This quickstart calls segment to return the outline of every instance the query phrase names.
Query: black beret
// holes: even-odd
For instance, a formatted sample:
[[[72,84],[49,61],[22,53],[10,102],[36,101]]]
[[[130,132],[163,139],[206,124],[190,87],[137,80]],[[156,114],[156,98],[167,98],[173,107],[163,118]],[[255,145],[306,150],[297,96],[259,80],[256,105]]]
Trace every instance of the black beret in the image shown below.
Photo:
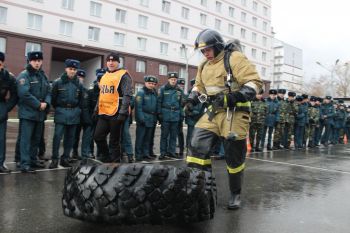
[[[185,85],[185,80],[183,79],[178,79],[177,82],[177,84],[181,85]]]
[[[326,96],[325,99],[331,100],[333,98],[330,96]]]
[[[27,57],[27,58],[29,61],[36,60],[43,60],[43,53],[40,51],[31,51],[33,52],[28,52]]]
[[[178,78],[178,73],[176,72],[168,72],[168,78]]]
[[[307,94],[303,94],[301,95],[303,99],[308,99],[308,95]]]
[[[313,96],[311,96],[310,99],[310,101],[314,101],[312,102],[317,101],[317,97]]]
[[[2,52],[0,52],[0,61],[5,61],[5,54]]]
[[[111,52],[110,55],[109,53],[106,59],[108,62],[108,60],[112,60],[115,61],[120,62],[120,58],[119,54],[115,52]]]
[[[98,69],[94,72],[96,72],[97,81],[101,81],[100,80],[105,73],[106,73],[106,69],[102,68],[101,68],[99,69]]]
[[[66,59],[65,62],[66,69],[68,67],[79,69],[80,65],[80,61],[73,59]]]
[[[286,94],[286,89],[279,89],[276,91],[280,94]]]
[[[345,101],[340,99],[339,98],[338,103],[343,104],[344,102]]]
[[[277,94],[277,90],[275,89],[270,89],[269,92],[269,94]]]
[[[296,95],[296,93],[294,92],[288,92],[288,96],[295,97]]]
[[[192,87],[195,83],[195,79],[191,79],[190,82],[190,83]]]
[[[323,98],[319,97],[318,97],[316,101],[323,102]]]
[[[77,72],[77,76],[84,77],[85,78],[86,77],[86,73],[83,69],[79,69]]]
[[[303,99],[303,97],[299,95],[297,96],[296,97],[296,101],[302,101]]]
[[[150,75],[146,76],[144,76],[144,80],[145,82],[149,82],[158,83],[158,81],[157,77]]]

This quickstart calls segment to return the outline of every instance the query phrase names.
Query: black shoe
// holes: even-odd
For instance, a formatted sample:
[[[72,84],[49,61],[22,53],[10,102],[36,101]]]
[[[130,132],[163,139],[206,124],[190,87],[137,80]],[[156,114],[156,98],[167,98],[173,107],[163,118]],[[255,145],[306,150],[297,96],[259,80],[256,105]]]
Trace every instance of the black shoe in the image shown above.
[[[151,152],[150,157],[154,158],[158,157],[154,154],[152,153]]]
[[[148,155],[144,156],[143,155],[143,159],[149,160],[153,160],[154,158]]]
[[[175,159],[178,157],[174,154],[172,154],[168,153],[166,156],[166,157],[174,159]]]
[[[83,159],[81,158],[83,157],[80,157],[77,151],[73,151],[72,155],[72,159],[79,160]]]
[[[264,151],[260,148],[257,148],[256,147],[255,152],[261,152]]]
[[[21,163],[18,161],[14,162],[16,163],[16,168],[20,169],[21,167]]]
[[[49,170],[50,169],[58,168],[58,161],[59,160],[56,159],[52,160],[49,166]]]
[[[166,159],[164,154],[161,154],[158,159],[161,160],[162,160]]]
[[[128,157],[128,163],[134,163],[135,161],[134,157],[132,156],[130,157]]]
[[[273,150],[269,145],[267,148],[268,152],[269,151]]]
[[[30,167],[24,167],[26,168],[21,168],[21,172],[24,173],[36,173],[35,169],[34,169]]]
[[[228,209],[231,210],[239,209],[241,205],[241,203],[240,194],[231,194],[231,195],[228,205]]]
[[[68,160],[66,159],[61,159],[60,164],[60,166],[65,167],[72,167]]]
[[[31,163],[31,167],[34,168],[40,168],[38,169],[42,168],[40,169],[45,168],[45,165],[40,163],[41,162],[36,161],[38,162]]]
[[[11,173],[11,170],[3,166],[0,166],[0,173],[7,173],[7,174]]]

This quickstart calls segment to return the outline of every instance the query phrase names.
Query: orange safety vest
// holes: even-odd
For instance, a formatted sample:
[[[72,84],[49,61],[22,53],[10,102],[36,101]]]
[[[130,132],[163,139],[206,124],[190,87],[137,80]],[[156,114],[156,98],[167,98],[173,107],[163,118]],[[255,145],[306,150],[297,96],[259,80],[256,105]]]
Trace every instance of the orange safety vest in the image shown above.
[[[98,108],[98,114],[100,115],[104,115],[113,116],[117,113],[119,106],[119,96],[118,89],[122,76],[128,71],[124,70],[118,70],[118,71],[111,73],[108,72],[103,75],[100,81],[99,87],[100,87],[99,101]]]

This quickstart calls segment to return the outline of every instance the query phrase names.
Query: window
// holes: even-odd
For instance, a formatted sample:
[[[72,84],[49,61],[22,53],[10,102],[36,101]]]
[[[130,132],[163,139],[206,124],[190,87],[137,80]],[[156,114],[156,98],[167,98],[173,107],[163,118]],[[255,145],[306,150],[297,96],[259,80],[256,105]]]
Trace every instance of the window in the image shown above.
[[[268,16],[268,8],[264,6],[263,8],[263,12],[264,16]]]
[[[247,48],[243,45],[241,45],[242,51],[242,53],[245,53],[246,49]]]
[[[74,0],[62,0],[62,8],[70,10],[73,10],[74,8]]]
[[[146,69],[146,62],[141,60],[137,60],[136,63],[136,72],[138,72],[145,73]]]
[[[114,45],[120,46],[124,46],[125,38],[125,34],[123,33],[115,32],[114,35]]]
[[[169,32],[169,25],[171,25],[167,22],[162,21],[161,24],[161,32],[165,34],[168,34]]]
[[[201,5],[206,7],[207,5],[207,0],[201,0]]]
[[[245,38],[246,32],[246,30],[242,28],[241,29],[241,38]]]
[[[235,9],[233,7],[229,7],[229,17],[233,18],[234,16]]]
[[[256,17],[252,17],[252,23],[254,27],[257,27],[257,18]]]
[[[68,21],[62,20],[60,20],[60,23],[59,34],[66,36],[72,36],[73,23]]]
[[[124,57],[119,57],[120,62],[119,63],[119,68],[124,68],[125,66],[125,61]]]
[[[28,14],[28,22],[27,27],[30,29],[37,30],[41,30],[42,26],[42,16],[40,15],[29,13]]]
[[[264,78],[266,75],[266,68],[265,67],[261,67],[261,74]]]
[[[149,0],[140,0],[140,4],[141,6],[148,7],[149,5]]]
[[[183,39],[188,39],[188,33],[189,29],[185,27],[181,27],[180,37]]]
[[[102,4],[95,2],[91,1],[90,4],[90,15],[92,16],[101,17],[101,12]]]
[[[202,25],[206,25],[207,17],[208,16],[202,13],[200,15],[200,22]]]
[[[252,42],[255,42],[256,44],[257,38],[257,34],[254,32],[252,32]]]
[[[168,71],[166,70],[168,70],[167,65],[161,64],[159,64],[159,75],[167,75]]]
[[[162,11],[166,13],[170,13],[170,2],[166,1],[163,0],[162,3]]]
[[[0,7],[0,24],[6,24],[7,16],[7,8],[3,7]]]
[[[186,69],[184,68],[180,68],[179,74],[179,78],[181,78],[185,79],[186,77]]]
[[[147,27],[148,17],[143,15],[139,15],[138,20],[139,20],[138,22],[139,28],[143,28],[146,29]]]
[[[256,11],[258,10],[258,3],[255,1],[253,1],[253,10]]]
[[[160,54],[165,55],[169,54],[168,53],[168,43],[160,42]]]
[[[147,50],[146,49],[147,38],[146,40],[146,38],[138,37],[137,40],[137,49],[143,51]]]
[[[0,37],[0,52],[1,52],[5,53],[6,51],[6,39],[2,37]]]
[[[262,52],[262,61],[266,61],[266,52]]]
[[[121,9],[116,9],[116,22],[121,23],[125,23],[126,13],[126,11]]]
[[[189,9],[184,7],[182,7],[182,11],[181,14],[182,18],[187,19],[189,18]]]
[[[246,0],[241,0],[241,4],[244,6],[246,6],[247,3]]]
[[[36,51],[40,51],[42,50],[41,48],[41,44],[38,43],[26,42],[25,52],[25,56],[27,56],[28,52]]]
[[[183,46],[181,46],[180,49],[180,57],[186,59],[187,55],[187,48]]]
[[[221,20],[217,19],[215,19],[215,29],[220,30],[221,24]]]
[[[95,41],[99,41],[100,28],[89,26],[88,31],[88,40]]]
[[[263,46],[267,47],[265,46],[267,46],[267,39],[268,38],[264,37],[262,39]]]
[[[230,35],[234,35],[234,25],[232,24],[228,24],[228,32]]]
[[[256,54],[257,50],[253,48],[251,50],[251,54],[253,58],[256,58]]]
[[[246,13],[245,12],[241,12],[241,20],[242,22],[246,22]]]
[[[216,10],[217,12],[221,12],[222,4],[221,2],[217,1],[216,2]]]
[[[267,29],[267,22],[263,22],[263,29],[266,33]]]

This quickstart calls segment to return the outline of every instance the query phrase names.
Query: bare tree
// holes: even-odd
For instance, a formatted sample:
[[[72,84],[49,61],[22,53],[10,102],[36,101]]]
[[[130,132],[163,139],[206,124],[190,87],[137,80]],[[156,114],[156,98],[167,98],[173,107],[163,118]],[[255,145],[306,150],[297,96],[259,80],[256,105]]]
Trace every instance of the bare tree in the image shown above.
[[[350,83],[350,64],[347,62],[343,63],[341,62],[337,62],[334,67],[334,70],[335,74],[333,77],[334,79],[332,84],[336,87],[335,88],[336,94],[340,97],[346,97],[349,95]]]

